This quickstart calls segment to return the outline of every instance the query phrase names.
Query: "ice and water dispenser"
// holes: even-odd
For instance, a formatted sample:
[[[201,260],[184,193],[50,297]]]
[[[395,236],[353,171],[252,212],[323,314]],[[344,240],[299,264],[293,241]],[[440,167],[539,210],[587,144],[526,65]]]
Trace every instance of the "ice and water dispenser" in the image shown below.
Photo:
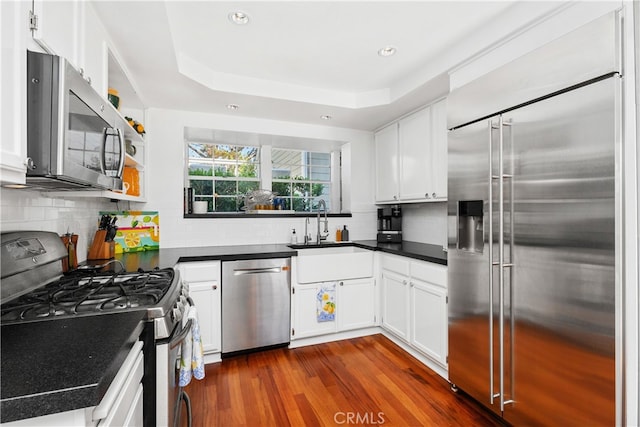
[[[458,232],[457,249],[470,252],[482,253],[484,248],[483,227],[483,200],[466,200],[458,202]]]

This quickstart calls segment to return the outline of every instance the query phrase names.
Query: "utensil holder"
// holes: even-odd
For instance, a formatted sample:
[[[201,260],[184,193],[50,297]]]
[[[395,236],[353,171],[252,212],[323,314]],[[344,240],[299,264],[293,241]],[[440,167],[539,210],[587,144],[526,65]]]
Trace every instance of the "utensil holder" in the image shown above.
[[[100,260],[111,259],[115,257],[115,241],[105,242],[106,234],[106,230],[97,230],[90,248],[87,259],[90,260]]]

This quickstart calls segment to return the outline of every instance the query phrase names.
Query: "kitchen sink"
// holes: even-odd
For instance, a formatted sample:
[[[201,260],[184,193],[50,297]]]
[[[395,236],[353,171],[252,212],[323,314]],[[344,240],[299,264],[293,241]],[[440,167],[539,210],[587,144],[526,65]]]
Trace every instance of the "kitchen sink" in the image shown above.
[[[298,252],[296,274],[298,283],[310,283],[351,279],[369,277],[373,277],[373,251],[355,246],[344,246],[337,244],[323,244],[319,245],[308,245],[304,246],[298,245],[293,246]]]

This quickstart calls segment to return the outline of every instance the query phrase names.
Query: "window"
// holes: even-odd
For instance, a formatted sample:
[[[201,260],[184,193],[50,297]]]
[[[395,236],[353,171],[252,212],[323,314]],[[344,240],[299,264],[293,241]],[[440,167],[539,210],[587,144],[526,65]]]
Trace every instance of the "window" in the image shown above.
[[[235,212],[241,210],[244,200],[244,195],[250,191],[260,189],[260,166],[259,157],[260,151],[258,147],[188,142],[187,146],[188,154],[188,185],[193,188],[195,200],[208,201],[208,212]]]
[[[244,212],[245,196],[253,190],[271,190],[286,211],[316,212],[322,199],[325,203],[328,212],[341,213],[341,159],[343,147],[346,142],[260,134],[189,127],[185,127],[185,144],[184,185],[192,190],[194,201],[207,201],[207,212],[222,213]]]
[[[285,200],[285,209],[299,211],[317,211],[319,200],[325,200],[327,210],[331,210],[331,153],[315,152],[296,150],[272,148],[272,191]]]

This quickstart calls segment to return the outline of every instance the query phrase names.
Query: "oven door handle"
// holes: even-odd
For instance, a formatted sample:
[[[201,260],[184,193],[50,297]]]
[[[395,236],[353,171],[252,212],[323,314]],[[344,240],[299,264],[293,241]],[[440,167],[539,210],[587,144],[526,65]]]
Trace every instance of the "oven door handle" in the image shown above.
[[[172,349],[176,347],[182,343],[188,334],[191,330],[193,319],[189,319],[187,323],[180,333],[172,339],[169,343],[169,349]]]

